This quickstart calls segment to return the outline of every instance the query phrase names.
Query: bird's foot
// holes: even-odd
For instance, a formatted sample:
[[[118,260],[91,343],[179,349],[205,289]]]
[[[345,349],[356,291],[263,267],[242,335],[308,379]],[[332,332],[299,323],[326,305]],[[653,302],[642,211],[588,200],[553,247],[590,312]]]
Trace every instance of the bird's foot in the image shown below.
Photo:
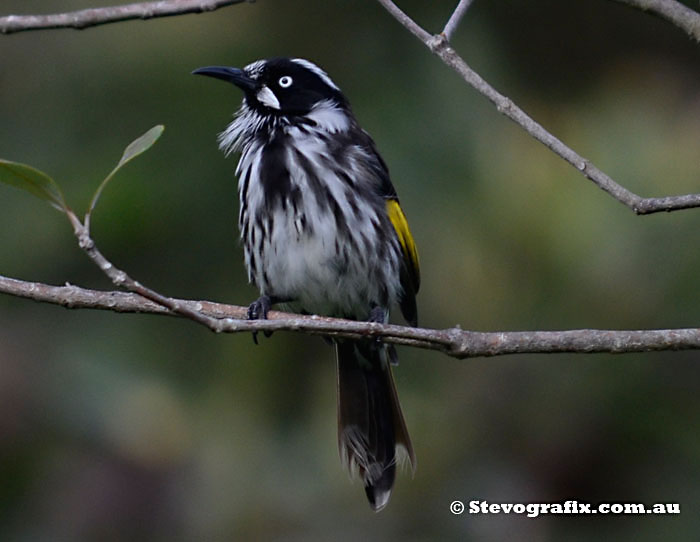
[[[248,320],[266,319],[269,311],[273,303],[273,299],[269,296],[263,295],[249,306],[247,313]],[[257,331],[253,331],[252,334],[253,340],[256,345],[258,344]],[[263,330],[264,337],[269,337],[272,335],[272,331]]]

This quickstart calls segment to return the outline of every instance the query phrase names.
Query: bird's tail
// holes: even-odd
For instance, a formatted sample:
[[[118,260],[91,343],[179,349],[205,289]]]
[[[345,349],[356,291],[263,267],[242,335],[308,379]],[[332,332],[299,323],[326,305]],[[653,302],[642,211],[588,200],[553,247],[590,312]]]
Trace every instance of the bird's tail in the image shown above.
[[[415,456],[402,414],[390,366],[387,346],[367,341],[338,341],[336,345],[338,385],[338,439],[341,458],[352,474],[358,472],[363,481],[368,499],[373,510],[379,511],[388,503],[395,477],[397,459],[396,450],[398,446],[403,447],[414,470]]]

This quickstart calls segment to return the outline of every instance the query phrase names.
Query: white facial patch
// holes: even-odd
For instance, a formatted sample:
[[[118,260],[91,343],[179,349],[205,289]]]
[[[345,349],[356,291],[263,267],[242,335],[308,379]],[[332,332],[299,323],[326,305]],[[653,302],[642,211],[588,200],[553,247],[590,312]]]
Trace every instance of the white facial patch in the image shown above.
[[[273,92],[268,86],[264,86],[257,92],[256,96],[257,100],[262,104],[268,107],[279,110],[280,109],[280,105],[279,101]]]

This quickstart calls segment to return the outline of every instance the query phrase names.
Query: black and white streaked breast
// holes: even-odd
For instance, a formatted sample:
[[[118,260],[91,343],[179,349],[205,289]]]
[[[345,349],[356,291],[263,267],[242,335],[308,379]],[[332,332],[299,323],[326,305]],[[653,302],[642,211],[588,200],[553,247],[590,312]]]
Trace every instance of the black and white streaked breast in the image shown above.
[[[267,89],[258,91],[264,104],[247,96],[232,123],[220,136],[220,146],[225,152],[241,151],[237,170],[240,205],[239,222],[249,279],[258,286],[262,294],[296,301],[295,308],[306,312],[365,319],[371,306],[387,307],[397,300],[400,291],[399,276],[401,250],[386,214],[382,185],[388,182],[386,167],[377,154],[371,139],[358,125],[339,89],[321,69],[307,61],[280,59],[253,63],[243,70],[264,82]],[[273,85],[289,72],[294,80],[301,79],[314,89],[308,93],[309,103],[282,93]],[[286,104],[293,104],[293,109],[285,110]]]

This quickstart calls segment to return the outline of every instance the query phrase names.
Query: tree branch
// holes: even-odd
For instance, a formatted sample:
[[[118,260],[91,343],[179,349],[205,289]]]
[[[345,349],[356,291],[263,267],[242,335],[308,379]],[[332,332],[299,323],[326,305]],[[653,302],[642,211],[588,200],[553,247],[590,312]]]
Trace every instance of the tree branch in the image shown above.
[[[200,310],[194,309],[187,305],[180,304],[178,300],[166,297],[144,286],[130,277],[127,273],[119,269],[103,256],[90,236],[89,225],[91,210],[86,214],[83,224],[70,209],[64,209],[66,214],[72,225],[80,247],[95,264],[111,279],[115,286],[124,288],[167,309],[173,313],[189,318],[217,332],[222,331],[222,321],[204,314]]]
[[[64,28],[83,29],[88,27],[134,19],[147,19],[185,14],[206,12],[246,1],[253,2],[255,0],[162,0],[98,8],[86,9],[67,13],[40,15],[9,15],[0,17],[0,33],[7,34],[24,31],[33,30]]]
[[[461,0],[443,29],[442,33],[448,41],[451,40],[454,33],[461,20],[471,5],[474,0]]]
[[[700,329],[634,330],[598,330],[588,329],[560,331],[475,332],[455,328],[439,330],[345,320],[326,317],[297,315],[270,310],[267,320],[245,320],[248,308],[212,302],[167,298],[169,302],[217,322],[213,328],[204,322],[210,329],[219,332],[234,333],[258,331],[290,331],[344,338],[381,337],[384,342],[443,352],[451,357],[460,358],[535,353],[624,353],[700,349]],[[130,313],[142,313],[174,316],[183,315],[182,309],[179,314],[135,293],[89,290],[72,285],[54,286],[41,283],[23,281],[0,276],[0,292],[11,295],[75,309],[96,309]]]
[[[421,41],[447,65],[457,71],[468,84],[491,101],[496,107],[498,111],[516,123],[529,134],[577,169],[587,178],[618,201],[631,209],[637,214],[644,215],[658,212],[700,207],[700,194],[645,198],[630,191],[619,184],[588,160],[577,153],[549,132],[527,114],[510,99],[497,91],[466,63],[450,45],[443,34],[431,35],[396,6],[392,0],[378,0],[396,19]]]
[[[616,1],[644,11],[647,11],[668,21],[685,31],[691,37],[700,43],[700,14],[690,8],[675,0],[614,0]]]

